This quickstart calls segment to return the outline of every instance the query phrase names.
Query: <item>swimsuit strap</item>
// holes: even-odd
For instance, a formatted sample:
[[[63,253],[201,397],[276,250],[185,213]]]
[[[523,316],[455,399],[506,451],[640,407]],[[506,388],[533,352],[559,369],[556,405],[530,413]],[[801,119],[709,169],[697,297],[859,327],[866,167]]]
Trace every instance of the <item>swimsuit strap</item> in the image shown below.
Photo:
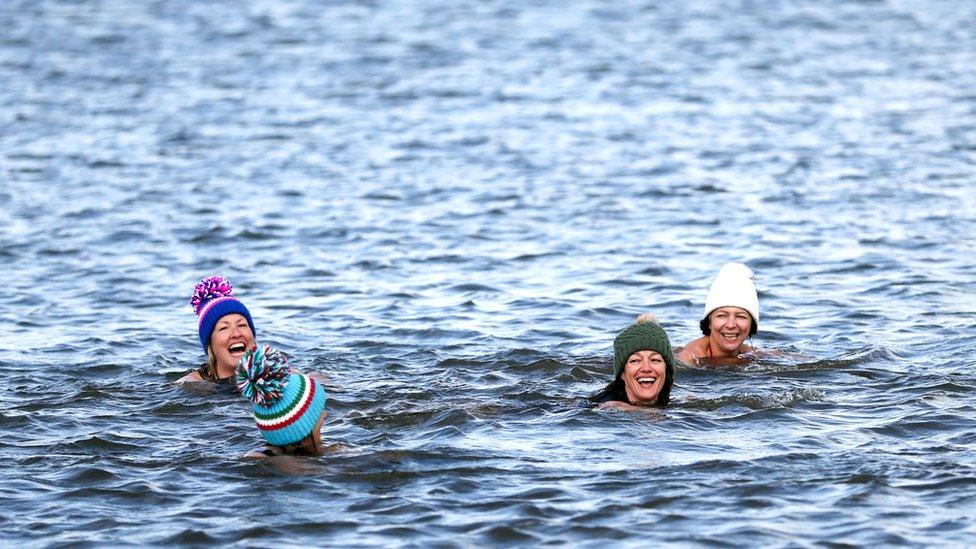
[[[197,370],[197,371],[203,380],[214,383],[231,382],[235,379],[233,375],[223,378],[219,378],[211,375],[209,371],[208,364],[204,363]]]

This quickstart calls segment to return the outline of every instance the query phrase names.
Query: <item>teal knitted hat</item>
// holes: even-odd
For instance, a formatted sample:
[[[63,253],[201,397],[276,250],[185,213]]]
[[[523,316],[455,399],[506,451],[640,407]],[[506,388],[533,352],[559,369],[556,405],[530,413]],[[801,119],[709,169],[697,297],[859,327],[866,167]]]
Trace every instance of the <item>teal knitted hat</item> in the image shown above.
[[[292,372],[285,362],[284,355],[272,347],[265,345],[247,350],[236,370],[236,381],[240,394],[252,403],[252,409],[256,423],[264,439],[271,445],[282,446],[297,443],[311,434],[325,407],[326,397],[324,389],[312,378],[304,374]]]
[[[617,335],[614,341],[614,374],[615,378],[620,375],[629,357],[636,352],[644,350],[649,350],[657,352],[662,356],[669,370],[673,372],[674,360],[670,342],[668,336],[653,315],[645,313],[639,316],[634,323],[626,328]]]

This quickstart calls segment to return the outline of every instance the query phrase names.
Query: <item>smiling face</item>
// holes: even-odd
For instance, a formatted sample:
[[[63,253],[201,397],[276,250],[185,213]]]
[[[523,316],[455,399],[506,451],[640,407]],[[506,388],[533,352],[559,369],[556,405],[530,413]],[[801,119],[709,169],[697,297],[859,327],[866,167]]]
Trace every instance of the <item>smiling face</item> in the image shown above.
[[[220,378],[228,377],[234,373],[236,367],[246,350],[254,346],[253,334],[246,318],[240,314],[232,313],[220,318],[215,326],[210,339],[210,345],[216,360],[217,374]]]
[[[629,403],[640,406],[649,406],[655,404],[665,382],[666,370],[666,363],[661,354],[650,350],[643,350],[632,354],[627,360],[621,373]]]
[[[717,308],[709,314],[709,323],[710,333],[708,337],[711,348],[716,354],[728,356],[738,356],[740,348],[749,336],[752,321],[752,317],[745,309],[730,306]]]

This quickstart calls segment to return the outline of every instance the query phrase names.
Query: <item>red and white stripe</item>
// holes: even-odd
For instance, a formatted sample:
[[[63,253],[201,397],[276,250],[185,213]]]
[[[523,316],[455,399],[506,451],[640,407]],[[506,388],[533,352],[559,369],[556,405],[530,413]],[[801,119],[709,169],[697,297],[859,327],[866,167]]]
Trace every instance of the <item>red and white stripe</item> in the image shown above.
[[[259,429],[265,431],[272,431],[284,428],[290,425],[302,417],[312,402],[314,398],[316,390],[316,383],[310,378],[306,376],[306,382],[304,391],[294,407],[289,410],[284,410],[281,415],[273,419],[265,420],[255,418]]]

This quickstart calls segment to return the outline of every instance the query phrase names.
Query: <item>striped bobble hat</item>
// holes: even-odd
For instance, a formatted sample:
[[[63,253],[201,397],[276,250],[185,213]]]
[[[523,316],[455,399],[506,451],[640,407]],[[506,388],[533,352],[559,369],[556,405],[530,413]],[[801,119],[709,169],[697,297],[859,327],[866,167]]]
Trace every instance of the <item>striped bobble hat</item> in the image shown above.
[[[256,423],[264,439],[271,445],[282,446],[297,443],[311,434],[325,407],[327,397],[323,388],[313,379],[306,375],[290,371],[283,354],[275,348],[264,345],[255,347],[245,353],[236,369],[236,382],[240,394],[252,403],[252,409]]]
[[[245,317],[251,329],[252,337],[256,337],[256,332],[252,318],[247,308],[233,295],[233,288],[229,281],[219,276],[210,276],[200,281],[195,287],[190,299],[190,304],[198,318],[198,326],[199,338],[204,352],[206,352],[214,327],[224,315],[236,313]]]

